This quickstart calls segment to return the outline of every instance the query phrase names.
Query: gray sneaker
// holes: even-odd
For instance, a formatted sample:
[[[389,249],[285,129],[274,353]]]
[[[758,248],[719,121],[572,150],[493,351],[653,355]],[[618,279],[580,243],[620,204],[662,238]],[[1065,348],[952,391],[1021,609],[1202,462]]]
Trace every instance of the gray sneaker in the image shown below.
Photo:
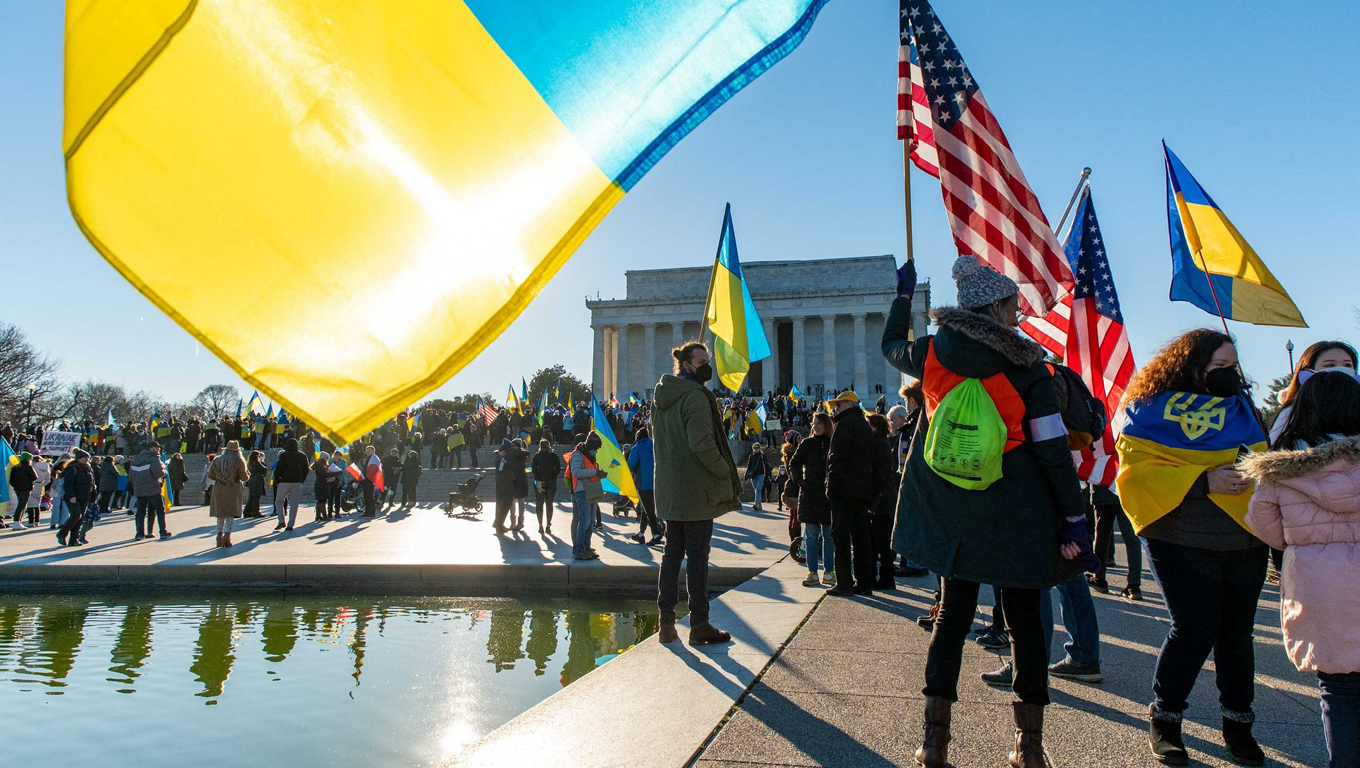
[[[1101,683],[1103,679],[1099,662],[1094,662],[1079,664],[1068,658],[1049,666],[1049,673],[1053,676],[1076,681],[1090,683]]]
[[[986,672],[981,674],[982,681],[988,685],[1003,688],[1010,688],[1013,684],[1014,671],[1010,661],[1004,661],[1002,667],[991,672]]]

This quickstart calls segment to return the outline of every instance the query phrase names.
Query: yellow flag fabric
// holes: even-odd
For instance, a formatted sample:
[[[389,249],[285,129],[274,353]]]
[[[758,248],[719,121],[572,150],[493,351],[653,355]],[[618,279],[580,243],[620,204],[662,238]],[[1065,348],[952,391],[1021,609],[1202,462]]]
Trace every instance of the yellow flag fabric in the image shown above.
[[[84,235],[127,280],[252,385],[339,443],[347,443],[446,381],[506,329],[618,200],[685,134],[804,39],[823,0],[627,0],[621,3],[465,0],[67,0],[63,146],[70,208]],[[241,297],[241,275],[249,276],[253,291]]]

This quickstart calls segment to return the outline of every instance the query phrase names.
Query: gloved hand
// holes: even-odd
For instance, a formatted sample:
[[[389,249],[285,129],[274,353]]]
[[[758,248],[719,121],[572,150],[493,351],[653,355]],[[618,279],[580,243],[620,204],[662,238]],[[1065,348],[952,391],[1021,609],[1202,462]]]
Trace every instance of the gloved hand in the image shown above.
[[[1059,534],[1060,545],[1075,545],[1077,549],[1076,559],[1080,560],[1085,571],[1094,573],[1099,570],[1100,563],[1093,551],[1090,533],[1084,516],[1065,519]]]

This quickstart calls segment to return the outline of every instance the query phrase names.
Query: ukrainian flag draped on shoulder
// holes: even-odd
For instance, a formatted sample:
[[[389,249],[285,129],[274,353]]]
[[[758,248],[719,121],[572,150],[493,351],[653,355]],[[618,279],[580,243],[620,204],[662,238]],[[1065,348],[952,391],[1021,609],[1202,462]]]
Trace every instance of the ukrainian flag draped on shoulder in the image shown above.
[[[1212,314],[1239,321],[1259,325],[1307,327],[1303,317],[1283,287],[1237,229],[1171,150],[1163,143],[1167,183],[1169,235],[1173,261],[1173,273],[1170,300],[1190,303]]]
[[[602,489],[627,497],[635,503],[639,502],[640,496],[620,444],[599,402],[592,395],[592,430],[600,436],[602,443],[596,455],[596,461],[599,468],[607,473],[607,479],[602,481]]]
[[[615,204],[689,131],[803,41],[825,0],[252,0],[248,3],[195,0],[68,0],[66,7],[63,146],[70,208],[85,236],[135,287],[254,386],[342,444],[374,428],[460,370],[511,324]],[[314,321],[317,316],[362,318],[346,333]],[[252,289],[242,297],[237,281],[204,278],[213,270],[250,277]],[[276,301],[305,285],[307,301]]]
[[[713,355],[718,378],[723,385],[734,392],[739,391],[752,363],[770,356],[771,351],[744,277],[737,250],[730,205],[726,206],[717,255],[712,271],[706,315],[707,326],[715,336]]]
[[[1266,438],[1247,399],[1243,396],[1225,398],[1180,392],[1168,392],[1126,407],[1122,413],[1123,427],[1116,444],[1120,465],[1116,483],[1122,505],[1138,533],[1179,506],[1194,483],[1206,470],[1235,463],[1240,446],[1247,445],[1252,451],[1263,451],[1267,448]],[[1244,520],[1251,494],[1236,495],[1211,494],[1207,497],[1245,528]]]

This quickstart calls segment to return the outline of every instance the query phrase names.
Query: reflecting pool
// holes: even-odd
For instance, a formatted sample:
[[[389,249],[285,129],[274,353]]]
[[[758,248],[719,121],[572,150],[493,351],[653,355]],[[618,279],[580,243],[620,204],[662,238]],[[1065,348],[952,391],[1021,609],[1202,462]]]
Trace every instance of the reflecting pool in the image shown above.
[[[228,598],[95,600],[69,596],[0,597],[0,710],[7,724],[0,745],[1,764],[20,766],[98,765],[109,768],[175,766],[439,766],[495,728],[655,632],[659,620],[653,603],[622,599],[287,597],[260,600]],[[601,713],[601,717],[636,717],[636,712]]]

